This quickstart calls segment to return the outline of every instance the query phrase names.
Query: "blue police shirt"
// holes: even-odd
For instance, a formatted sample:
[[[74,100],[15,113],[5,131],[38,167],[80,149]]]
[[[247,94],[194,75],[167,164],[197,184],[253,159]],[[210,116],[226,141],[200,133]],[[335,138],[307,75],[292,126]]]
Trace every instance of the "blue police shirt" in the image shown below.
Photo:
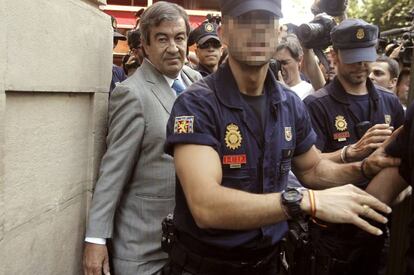
[[[287,179],[292,157],[307,152],[315,142],[316,136],[312,129],[310,119],[305,106],[296,94],[278,84],[273,74],[269,70],[266,78],[264,92],[267,93],[268,102],[264,140],[260,140],[257,134],[262,126],[258,123],[253,111],[243,99],[228,64],[224,64],[214,73],[194,84],[175,101],[167,127],[166,152],[173,155],[174,144],[194,144],[210,146],[216,150],[222,163],[222,169],[223,175],[221,184],[227,187],[254,193],[269,193],[283,191],[287,185]],[[266,247],[278,242],[287,231],[287,222],[282,222],[253,230],[238,231],[232,230],[200,229],[196,224],[191,214],[178,178],[176,188],[176,207],[174,213],[174,223],[178,230],[184,232],[205,243],[226,248],[244,247],[249,248]]]
[[[332,152],[340,149],[347,145],[356,143],[360,138],[357,133],[357,124],[365,120],[371,122],[371,126],[378,124],[388,123],[396,129],[404,123],[404,111],[397,97],[393,94],[373,84],[371,80],[367,79],[368,98],[363,96],[358,99],[354,96],[347,94],[337,77],[325,87],[306,97],[304,101],[308,109],[312,122],[313,128],[317,134],[318,138],[316,144],[317,148],[324,152]]]

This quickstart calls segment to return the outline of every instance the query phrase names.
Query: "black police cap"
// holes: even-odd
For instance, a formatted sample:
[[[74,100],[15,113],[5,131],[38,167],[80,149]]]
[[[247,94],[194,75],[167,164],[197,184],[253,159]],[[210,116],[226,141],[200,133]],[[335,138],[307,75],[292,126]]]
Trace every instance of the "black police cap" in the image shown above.
[[[212,39],[216,40],[220,42],[217,32],[218,25],[214,23],[204,22],[200,25],[190,33],[189,40],[189,46],[190,46],[195,43],[199,45],[203,44],[209,40]]]
[[[267,11],[274,14],[276,17],[280,18],[282,17],[281,4],[281,0],[220,0],[220,8],[223,16],[227,15],[231,16],[236,17],[248,12],[252,11],[256,11],[260,10]]]
[[[344,62],[349,64],[364,61],[375,61],[377,56],[375,47],[378,41],[378,27],[368,23],[360,19],[346,19],[332,29],[331,36],[333,47],[341,50],[341,56],[345,59]]]

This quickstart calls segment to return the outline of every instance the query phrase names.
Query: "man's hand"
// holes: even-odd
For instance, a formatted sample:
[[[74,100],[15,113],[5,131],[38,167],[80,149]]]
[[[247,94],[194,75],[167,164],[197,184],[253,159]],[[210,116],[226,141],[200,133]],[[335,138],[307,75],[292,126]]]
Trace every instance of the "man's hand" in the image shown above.
[[[400,158],[395,158],[388,156],[385,152],[385,148],[396,138],[403,128],[402,126],[395,130],[389,138],[378,147],[377,150],[372,153],[366,160],[364,164],[364,170],[365,174],[369,177],[373,177],[381,170],[387,167],[399,166],[401,162]]]
[[[95,244],[91,243],[85,242],[84,249],[83,261],[83,265],[84,275],[110,275],[109,261],[108,252],[106,245]]]
[[[380,211],[387,214],[391,212],[391,208],[366,192],[353,185],[349,184],[344,186],[327,189],[320,191],[314,191],[316,208],[316,217],[321,220],[332,223],[350,223],[374,235],[381,235],[382,231],[376,227],[373,226],[361,217],[363,216],[381,223],[386,223],[388,219],[376,211]],[[310,213],[309,193],[305,191],[302,201],[302,209],[306,212]]]
[[[373,151],[380,147],[383,142],[392,135],[393,128],[386,124],[376,124],[369,129],[358,142],[350,146],[347,150],[347,159],[350,161],[358,161],[363,159],[370,155]]]

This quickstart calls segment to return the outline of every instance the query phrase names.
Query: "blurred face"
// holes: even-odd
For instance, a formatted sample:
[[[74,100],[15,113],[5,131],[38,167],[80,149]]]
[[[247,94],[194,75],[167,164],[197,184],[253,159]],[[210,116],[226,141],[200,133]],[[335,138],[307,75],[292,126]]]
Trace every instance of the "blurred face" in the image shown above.
[[[235,18],[231,17],[225,17],[222,28],[222,42],[227,45],[229,54],[231,57],[241,63],[252,66],[261,66],[269,62],[276,52],[278,27],[278,20],[275,16],[268,12],[262,11],[252,11]]]
[[[389,66],[388,63],[384,62],[374,62],[372,65],[372,71],[369,76],[372,81],[376,84],[391,90],[395,87],[395,85],[392,80],[389,70]]]
[[[276,59],[280,62],[281,66],[283,79],[286,84],[290,87],[297,85],[301,80],[300,77],[300,73],[299,69],[300,61],[296,60],[292,57],[290,52],[288,49],[284,48],[276,52]]]
[[[153,27],[150,31],[150,43],[149,45],[144,41],[143,46],[148,58],[158,71],[171,78],[175,78],[183,67],[186,52],[187,40],[186,28],[184,19],[181,18],[175,21],[164,21],[157,27]]]
[[[371,67],[373,62],[361,62],[346,64],[342,61],[340,54],[333,53],[333,57],[334,63],[337,69],[337,73],[340,78],[345,81],[350,85],[354,86],[359,85],[365,83],[371,71]],[[340,49],[339,52],[340,53]]]
[[[222,47],[221,43],[217,40],[213,39],[210,39],[204,43],[200,45],[197,45],[195,52],[199,60],[199,63],[207,67],[212,68],[216,67],[217,66],[221,56],[222,52]]]
[[[407,104],[408,99],[408,95],[410,86],[410,75],[406,74],[408,75],[404,75],[401,80],[398,84],[396,88],[396,93],[400,100],[403,104]]]

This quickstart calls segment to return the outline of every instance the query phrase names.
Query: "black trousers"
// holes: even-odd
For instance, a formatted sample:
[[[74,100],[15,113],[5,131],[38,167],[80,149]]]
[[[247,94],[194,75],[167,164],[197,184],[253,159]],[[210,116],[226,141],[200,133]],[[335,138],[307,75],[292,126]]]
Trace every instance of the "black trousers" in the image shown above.
[[[313,224],[311,228],[312,239],[315,251],[316,265],[319,270],[316,274],[333,275],[377,275],[379,270],[382,250],[385,238],[384,236],[375,236],[365,232],[352,225],[330,225],[328,229],[323,228]]]
[[[220,257],[215,257],[202,255],[194,251],[191,246],[184,244],[176,240],[169,254],[169,263],[164,268],[162,274],[165,275],[276,275],[280,274],[279,271],[280,253],[279,246],[272,247],[269,252],[258,259],[253,260],[249,259],[238,260],[234,259],[224,259]],[[234,250],[231,258],[236,258],[234,254],[238,252]]]

